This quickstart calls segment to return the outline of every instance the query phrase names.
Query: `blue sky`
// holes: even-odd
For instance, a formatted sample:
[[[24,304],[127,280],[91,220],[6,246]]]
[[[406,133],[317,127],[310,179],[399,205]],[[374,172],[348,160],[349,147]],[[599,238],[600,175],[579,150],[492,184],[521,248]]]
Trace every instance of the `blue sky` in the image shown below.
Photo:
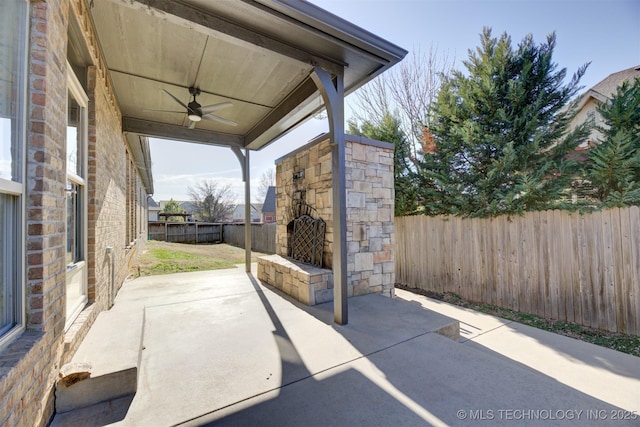
[[[311,0],[314,4],[410,51],[417,49],[427,51],[432,46],[456,59],[456,68],[463,69],[462,61],[467,59],[469,49],[475,49],[479,43],[479,35],[484,26],[491,27],[495,36],[507,31],[515,45],[530,32],[536,42],[542,42],[554,30],[558,39],[553,58],[560,68],[566,68],[570,77],[583,63],[592,62],[581,82],[587,89],[614,72],[640,65],[640,0]],[[238,161],[229,149],[151,139],[151,150],[156,200],[188,200],[187,187],[196,185],[204,179],[214,179],[222,185],[230,184],[239,201],[244,200],[244,190]],[[325,120],[312,119],[276,143],[258,152],[251,152],[251,170],[252,194],[256,192],[262,174],[274,165],[275,160],[321,133],[329,130]],[[347,120],[353,100],[347,97]],[[175,156],[176,144],[180,144],[181,156]]]

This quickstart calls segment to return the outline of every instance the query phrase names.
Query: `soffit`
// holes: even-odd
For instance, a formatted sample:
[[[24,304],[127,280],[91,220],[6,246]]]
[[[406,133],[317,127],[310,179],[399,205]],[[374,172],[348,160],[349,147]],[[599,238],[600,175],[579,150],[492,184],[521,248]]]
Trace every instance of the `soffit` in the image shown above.
[[[322,109],[321,97],[310,77],[315,65],[336,73],[344,71],[345,92],[351,92],[403,58],[406,51],[306,2],[289,0],[285,1],[198,0],[186,1],[158,0],[102,0],[91,2],[91,15],[123,118],[125,132],[210,144],[259,149],[278,138]],[[192,85],[202,90],[197,100],[202,106],[231,101],[233,106],[213,113],[223,118],[236,122],[236,126],[205,120],[197,122],[195,129],[190,129],[185,109],[163,91],[168,91],[187,105],[192,98],[187,90]]]

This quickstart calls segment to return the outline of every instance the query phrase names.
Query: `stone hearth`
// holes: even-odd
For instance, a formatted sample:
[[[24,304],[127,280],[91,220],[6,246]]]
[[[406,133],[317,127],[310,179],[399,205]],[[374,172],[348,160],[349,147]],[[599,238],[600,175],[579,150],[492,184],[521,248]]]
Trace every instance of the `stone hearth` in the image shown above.
[[[313,305],[331,301],[333,300],[333,274],[332,270],[319,268],[291,260],[278,255],[260,257],[258,265],[258,277],[263,281],[291,296],[295,299],[307,305]]]

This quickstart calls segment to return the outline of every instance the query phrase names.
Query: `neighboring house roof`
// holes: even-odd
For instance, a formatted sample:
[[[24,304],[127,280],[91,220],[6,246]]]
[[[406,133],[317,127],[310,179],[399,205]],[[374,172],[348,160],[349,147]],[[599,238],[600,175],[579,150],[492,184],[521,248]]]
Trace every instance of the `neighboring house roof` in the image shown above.
[[[184,201],[186,202],[178,202],[180,203],[180,207],[187,213],[193,213],[197,211],[198,210],[196,205],[189,201]]]
[[[276,210],[276,190],[275,186],[269,186],[266,194],[262,208],[262,213],[275,212]]]
[[[587,120],[593,120],[594,124],[598,126],[605,126],[598,111],[598,105],[605,103],[616,93],[618,87],[626,81],[631,81],[636,78],[640,78],[640,65],[639,65],[609,75],[584,93],[578,99],[576,115],[569,124],[569,130],[572,130]],[[602,136],[597,127],[592,129],[587,140],[581,143],[577,150],[588,149],[589,146],[598,143]],[[571,108],[568,104],[565,109]],[[580,156],[584,156],[583,152]]]
[[[243,204],[238,204],[237,206],[236,204],[233,214],[233,218],[244,218],[244,213],[245,205]],[[254,204],[250,204],[252,217],[259,216],[259,215],[262,210],[263,205],[262,204],[252,203]]]
[[[152,198],[154,197],[149,196],[147,200],[148,206],[148,210],[161,210],[161,208],[159,204]]]
[[[640,78],[640,65],[611,74],[588,90],[585,93],[579,103],[578,108],[580,109],[588,102],[591,97],[601,102],[605,102],[610,99],[620,85],[626,81],[631,81],[636,78]]]

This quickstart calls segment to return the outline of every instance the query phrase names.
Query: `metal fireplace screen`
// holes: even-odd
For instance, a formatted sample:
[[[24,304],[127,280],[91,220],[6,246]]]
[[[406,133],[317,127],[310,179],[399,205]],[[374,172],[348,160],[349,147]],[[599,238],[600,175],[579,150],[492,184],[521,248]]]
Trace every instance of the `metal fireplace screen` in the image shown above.
[[[291,257],[298,261],[318,267],[322,267],[323,254],[325,230],[325,223],[321,218],[315,219],[308,215],[303,215],[293,220],[293,232],[291,238]]]

